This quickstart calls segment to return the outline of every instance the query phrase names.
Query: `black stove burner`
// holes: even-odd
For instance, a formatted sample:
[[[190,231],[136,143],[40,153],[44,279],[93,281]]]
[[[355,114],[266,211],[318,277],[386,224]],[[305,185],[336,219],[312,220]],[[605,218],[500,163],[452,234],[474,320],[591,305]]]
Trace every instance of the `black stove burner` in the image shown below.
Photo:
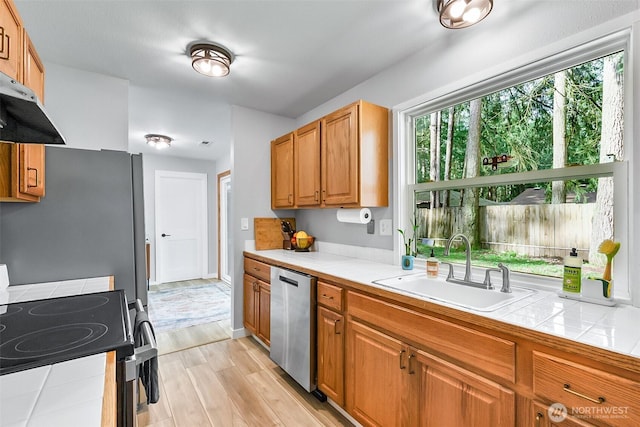
[[[23,308],[15,304],[9,304],[7,305],[6,306],[6,312],[1,315],[0,317],[0,321],[1,321],[7,318],[12,315],[19,313],[23,310]]]
[[[45,301],[29,310],[29,314],[36,316],[57,316],[63,314],[69,314],[83,312],[81,311],[93,310],[106,304],[109,302],[109,298],[99,295],[83,295],[82,306],[70,299],[64,299],[60,301]]]
[[[0,315],[0,375],[1,375],[81,357],[116,350],[119,361],[133,354],[133,340],[128,319],[128,311],[124,290],[113,291],[10,304],[8,304],[6,313]]]
[[[94,323],[80,323],[82,324],[65,325],[57,326],[32,332],[5,342],[0,345],[0,359],[12,359],[17,360],[39,358],[75,349],[82,346],[87,345],[97,340],[106,334],[108,330],[106,325]]]

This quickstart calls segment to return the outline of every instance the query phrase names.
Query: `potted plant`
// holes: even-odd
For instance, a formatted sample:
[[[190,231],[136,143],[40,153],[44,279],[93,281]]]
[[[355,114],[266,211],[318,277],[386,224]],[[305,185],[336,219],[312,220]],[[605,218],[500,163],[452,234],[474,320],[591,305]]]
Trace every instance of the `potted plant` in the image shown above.
[[[417,230],[418,226],[415,220],[411,221],[412,235],[413,236],[409,237],[408,233],[401,229],[398,229],[398,231],[402,236],[405,249],[404,254],[402,257],[402,266],[403,270],[413,270],[414,259],[417,254],[416,235]]]

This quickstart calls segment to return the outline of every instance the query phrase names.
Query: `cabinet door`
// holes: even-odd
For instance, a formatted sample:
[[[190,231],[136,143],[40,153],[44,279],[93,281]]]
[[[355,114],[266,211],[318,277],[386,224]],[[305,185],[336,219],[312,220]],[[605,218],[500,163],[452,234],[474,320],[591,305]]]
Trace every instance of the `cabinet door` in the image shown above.
[[[20,175],[19,173],[20,192],[34,196],[43,197],[45,194],[45,146],[40,144],[19,144],[19,153],[20,158],[19,167]]]
[[[37,53],[33,44],[26,31],[23,32],[24,41],[24,62],[23,76],[22,80],[24,85],[33,90],[41,103],[44,103],[44,93],[45,73],[44,66]]]
[[[282,208],[290,208],[294,206],[294,159],[293,132],[279,138],[271,142],[271,203],[273,209]]]
[[[294,141],[294,146],[295,202],[297,206],[319,206],[320,204],[321,177],[320,172],[320,122],[316,121],[301,128],[296,131]]]
[[[407,350],[400,341],[354,321],[348,321],[347,326],[347,343],[346,382],[345,386],[347,405],[347,410],[353,417],[364,425],[371,426],[397,426],[406,425],[403,421],[407,416],[407,412],[403,405],[405,395],[407,376]]]
[[[532,402],[533,410],[533,420],[529,425],[533,427],[591,427],[594,425],[575,418],[563,412],[561,408],[549,410],[549,406],[543,404],[538,402]]]
[[[270,345],[270,285],[260,281],[258,286],[258,320],[257,335],[266,345]]]
[[[418,381],[418,391],[412,394],[418,397],[418,420],[410,424],[422,426],[470,426],[503,427],[515,425],[515,396],[514,392],[498,384],[443,360],[417,350],[411,349],[408,362],[410,375]]]
[[[21,80],[22,48],[22,22],[11,0],[0,0],[0,36],[3,40],[0,40],[0,71],[6,74],[10,77],[16,80]]]
[[[322,200],[325,205],[339,206],[359,203],[359,168],[358,105],[354,104],[326,116],[322,119],[321,158],[322,168],[321,172],[322,180]]]
[[[340,406],[344,406],[344,316],[320,306],[318,307],[317,332],[318,353],[317,356],[317,384],[319,389]]]
[[[258,279],[244,273],[243,288],[243,315],[244,325],[252,334],[257,334],[257,304],[256,291],[258,284]]]

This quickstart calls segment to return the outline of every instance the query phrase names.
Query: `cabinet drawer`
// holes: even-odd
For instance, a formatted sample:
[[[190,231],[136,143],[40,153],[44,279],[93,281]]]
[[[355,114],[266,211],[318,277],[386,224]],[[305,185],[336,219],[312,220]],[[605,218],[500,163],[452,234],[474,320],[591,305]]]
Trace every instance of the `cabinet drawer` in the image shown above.
[[[351,291],[347,293],[348,312],[351,316],[359,318],[386,330],[417,345],[459,361],[480,370],[511,382],[515,382],[515,358],[516,346],[513,342],[477,331],[434,317],[357,293]]]
[[[533,351],[533,390],[536,395],[549,401],[561,403],[566,406],[569,414],[579,415],[581,419],[600,424],[609,424],[619,426],[640,426],[640,383],[612,374],[547,354]]]
[[[271,274],[270,265],[248,258],[244,258],[244,271],[248,274],[252,275],[270,284],[270,276]]]
[[[317,282],[317,302],[322,305],[340,312],[342,312],[343,308],[343,289],[339,287],[321,282]]]

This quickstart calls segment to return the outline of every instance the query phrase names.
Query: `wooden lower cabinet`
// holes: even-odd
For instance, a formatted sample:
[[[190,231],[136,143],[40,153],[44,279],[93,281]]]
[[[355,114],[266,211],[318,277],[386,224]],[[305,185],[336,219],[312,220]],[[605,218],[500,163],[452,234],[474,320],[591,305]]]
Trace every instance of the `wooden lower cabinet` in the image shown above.
[[[406,426],[408,417],[407,392],[407,350],[402,342],[356,321],[347,321],[346,393],[346,409],[353,417],[365,426]]]
[[[317,387],[336,403],[342,407],[344,402],[344,316],[320,306],[317,309],[317,348],[318,352],[317,363]]]
[[[248,329],[252,334],[257,335],[257,330],[258,319],[257,316],[257,309],[258,305],[256,299],[256,284],[259,280],[246,274],[245,273],[243,283],[243,299],[244,327]]]
[[[412,384],[415,388],[411,394],[418,397],[417,421],[409,424],[419,426],[481,426],[494,427],[515,425],[515,392],[500,385],[422,351],[411,349],[408,359],[408,375],[416,377],[418,384]]]
[[[265,344],[270,345],[270,285],[264,282],[260,282],[258,290],[258,297],[259,305],[258,316],[257,335]]]
[[[515,393],[505,387],[413,347],[380,331],[355,321],[349,321],[347,330],[346,409],[357,420],[367,426],[480,426],[492,427],[515,425]]]
[[[243,296],[244,326],[254,335],[261,339],[266,345],[270,345],[270,284],[248,274],[244,274],[243,283]]]
[[[533,419],[530,425],[533,427],[591,427],[595,425],[586,422],[564,413],[563,409],[556,407],[551,407],[536,401],[532,402],[533,412]]]

